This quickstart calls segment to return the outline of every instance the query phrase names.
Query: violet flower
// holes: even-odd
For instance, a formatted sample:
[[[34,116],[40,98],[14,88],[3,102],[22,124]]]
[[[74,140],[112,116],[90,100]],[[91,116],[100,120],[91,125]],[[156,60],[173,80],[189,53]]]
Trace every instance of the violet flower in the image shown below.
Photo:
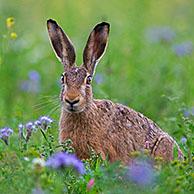
[[[18,135],[20,139],[24,138],[24,130],[25,128],[23,124],[19,124],[18,127]]]
[[[139,185],[141,185],[143,186],[152,184],[154,181],[155,175],[154,170],[150,162],[149,162],[145,160],[134,160],[132,164],[129,167],[128,172],[127,174],[129,179],[133,182]]]
[[[176,35],[174,31],[168,26],[163,26],[159,27],[153,27],[146,30],[146,36],[149,41],[155,43],[163,42],[167,42],[167,43],[172,41],[175,37]]]
[[[13,132],[14,131],[10,128],[7,127],[0,129],[0,139],[1,139],[6,143],[4,144],[8,145],[8,140],[10,136]]]
[[[183,136],[180,141],[181,141],[182,144],[186,144],[187,140],[187,138]]]
[[[75,155],[66,153],[67,152],[60,152],[56,153],[49,158],[46,162],[46,166],[50,167],[54,169],[61,169],[69,167],[73,167],[78,173],[83,174],[85,173],[85,169],[83,164]]]
[[[48,129],[53,121],[50,117],[46,116],[43,116],[39,118],[40,119],[35,122],[45,131]]]
[[[35,128],[34,124],[32,122],[28,122],[26,125],[26,141],[28,142],[32,134],[32,132]]]
[[[180,44],[178,44],[173,46],[172,49],[175,53],[176,55],[180,57],[188,55],[191,55],[193,51],[193,43],[190,41],[186,41],[188,42],[184,42]]]
[[[38,93],[40,90],[40,76],[38,72],[33,70],[29,72],[28,75],[28,80],[25,80],[21,82],[20,89],[26,92]]]
[[[37,71],[33,70],[29,72],[28,75],[29,79],[33,81],[38,82],[40,79],[40,75]]]
[[[37,187],[33,189],[32,190],[32,194],[45,194],[45,192],[41,187]]]

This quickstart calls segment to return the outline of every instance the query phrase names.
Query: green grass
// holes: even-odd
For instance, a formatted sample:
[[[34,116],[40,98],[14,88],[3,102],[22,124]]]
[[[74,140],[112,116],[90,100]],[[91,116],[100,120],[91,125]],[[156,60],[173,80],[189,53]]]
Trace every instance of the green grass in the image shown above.
[[[194,12],[194,2],[177,0],[170,1],[138,0],[109,1],[89,0],[76,1],[68,0],[42,0],[35,2],[31,0],[27,1],[23,0],[18,1],[12,0],[0,0],[0,114],[0,128],[7,126],[13,128],[14,132],[10,139],[10,146],[5,146],[3,141],[0,142],[0,193],[23,193],[32,192],[32,189],[38,186],[49,193],[60,193],[65,188],[70,193],[85,193],[87,184],[91,177],[95,179],[95,184],[91,193],[174,193],[192,193],[194,189],[192,183],[194,178],[193,169],[193,149],[194,115],[190,114],[189,118],[184,117],[184,113],[194,107],[194,81],[193,77],[194,71],[194,52],[178,57],[173,50],[175,45],[188,41],[194,42],[194,28],[193,24]],[[120,169],[119,164],[110,165],[93,157],[88,165],[89,170],[87,175],[80,177],[71,172],[57,172],[46,169],[38,173],[32,167],[32,160],[43,153],[49,156],[48,145],[39,131],[33,135],[26,150],[21,146],[17,136],[19,123],[24,123],[35,120],[42,115],[50,115],[55,121],[48,133],[54,137],[53,152],[60,149],[54,147],[58,145],[58,121],[60,113],[60,108],[53,110],[59,104],[58,97],[60,90],[58,82],[63,71],[63,67],[57,60],[51,48],[46,29],[46,20],[50,18],[56,19],[74,43],[77,53],[77,64],[82,64],[82,53],[89,33],[95,24],[102,21],[108,21],[111,25],[109,44],[107,51],[97,68],[96,73],[103,76],[103,82],[99,84],[93,81],[93,90],[95,98],[107,98],[122,103],[139,111],[158,123],[162,128],[175,138],[183,150],[185,157],[184,161],[174,161],[170,164],[156,163],[157,177],[154,185],[142,188],[129,181],[121,181],[118,177],[123,173],[123,169],[115,172],[116,168]],[[146,32],[154,27],[168,26],[177,35],[169,42],[161,41],[154,43],[146,38]],[[25,91],[21,90],[21,85],[28,77],[30,70],[40,73],[39,88],[39,92]],[[15,23],[11,28],[6,28],[6,19],[10,17],[14,17]],[[11,31],[17,34],[16,40],[10,37]],[[186,144],[181,143],[182,136],[187,138]],[[24,157],[30,158],[25,162]]]

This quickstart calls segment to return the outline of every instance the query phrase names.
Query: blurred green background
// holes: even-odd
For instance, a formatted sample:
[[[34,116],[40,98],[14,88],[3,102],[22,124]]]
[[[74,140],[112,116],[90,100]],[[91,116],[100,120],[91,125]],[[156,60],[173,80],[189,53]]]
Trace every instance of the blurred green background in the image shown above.
[[[97,98],[108,98],[116,102],[119,102],[131,107],[163,125],[166,117],[172,117],[177,110],[167,99],[178,99],[179,104],[183,104],[191,110],[194,105],[194,57],[193,52],[194,30],[193,20],[194,16],[194,0],[189,0],[185,1],[181,0],[174,0],[170,1],[166,0],[157,1],[153,0],[125,0],[119,1],[83,0],[79,1],[67,0],[41,0],[37,1],[31,0],[0,0],[0,113],[0,126],[8,125],[12,126],[18,124],[18,119],[22,122],[39,117],[41,115],[49,115],[57,120],[60,112],[60,108],[55,109],[59,103],[58,97],[60,90],[59,80],[63,69],[62,65],[57,60],[50,45],[46,28],[46,19],[53,18],[58,22],[74,43],[77,51],[77,64],[82,64],[82,52],[86,42],[89,33],[95,24],[102,21],[108,21],[111,25],[111,29],[108,48],[106,53],[97,68],[96,75],[93,84],[94,96]],[[6,18],[13,17],[15,22],[13,26],[9,28],[6,24]],[[17,34],[17,38],[13,36],[13,32]]]

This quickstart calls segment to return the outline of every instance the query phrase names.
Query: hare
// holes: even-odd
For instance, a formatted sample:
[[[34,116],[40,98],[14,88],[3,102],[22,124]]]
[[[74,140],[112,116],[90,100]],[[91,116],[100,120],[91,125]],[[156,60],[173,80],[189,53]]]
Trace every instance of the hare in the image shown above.
[[[98,100],[93,98],[91,82],[94,75],[96,66],[106,50],[108,39],[110,25],[105,22],[100,23],[96,25],[90,34],[85,48],[83,52],[83,63],[80,67],[76,66],[75,61],[76,57],[74,48],[72,43],[59,25],[54,20],[50,19],[47,22],[48,33],[54,50],[56,55],[64,66],[64,72],[61,78],[61,83],[62,87],[60,97],[62,104],[59,126],[60,130],[59,137],[60,142],[62,143],[67,139],[71,139],[77,156],[81,159],[85,159],[90,156],[91,148],[97,153],[101,155],[102,159],[108,158],[111,162],[119,160],[124,163],[130,162],[130,153],[144,149],[148,150],[151,156],[156,157],[161,157],[166,161],[172,160],[174,146],[176,146],[181,157],[182,153],[174,139],[166,133],[161,130],[153,121],[136,111],[123,105],[107,100]]]

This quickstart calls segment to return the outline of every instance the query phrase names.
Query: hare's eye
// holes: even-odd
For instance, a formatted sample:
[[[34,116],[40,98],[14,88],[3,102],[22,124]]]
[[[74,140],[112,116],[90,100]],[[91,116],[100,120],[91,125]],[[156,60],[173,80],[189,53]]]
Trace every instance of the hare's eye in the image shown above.
[[[92,78],[92,77],[93,76],[89,75],[86,80],[86,84],[89,84],[87,85],[91,84]]]
[[[65,74],[63,74],[65,73],[61,74],[61,80],[60,78],[61,84],[64,84],[64,80]]]

